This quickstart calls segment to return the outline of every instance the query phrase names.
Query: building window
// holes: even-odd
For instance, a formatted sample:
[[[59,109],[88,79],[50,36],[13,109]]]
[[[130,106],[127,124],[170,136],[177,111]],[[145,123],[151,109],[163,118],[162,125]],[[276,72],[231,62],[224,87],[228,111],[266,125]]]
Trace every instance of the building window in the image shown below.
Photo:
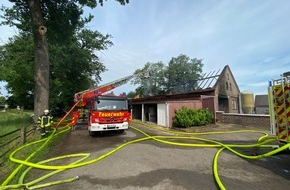
[[[230,82],[229,85],[230,91],[232,91],[232,86]]]
[[[227,73],[227,80],[229,80],[229,73]]]
[[[226,89],[227,91],[229,87],[228,86],[228,82],[226,82]]]
[[[232,99],[232,106],[233,110],[237,110],[237,100],[236,99]]]

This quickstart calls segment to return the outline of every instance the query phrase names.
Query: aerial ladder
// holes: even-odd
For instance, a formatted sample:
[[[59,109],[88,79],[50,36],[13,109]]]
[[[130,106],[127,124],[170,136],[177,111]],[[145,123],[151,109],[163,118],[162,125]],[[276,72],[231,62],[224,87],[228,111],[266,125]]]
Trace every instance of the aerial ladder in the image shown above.
[[[128,76],[114,81],[94,88],[79,92],[74,95],[74,100],[75,102],[79,102],[78,104],[81,106],[86,106],[88,100],[97,96],[99,96],[107,92],[116,88],[117,87],[127,83],[129,81],[134,77],[137,75],[135,74]]]
[[[149,78],[149,72],[147,68],[147,70],[133,74],[106,84],[86,90],[79,92],[75,93],[74,98],[75,104],[71,110],[75,107],[82,108],[73,112],[73,116],[71,124],[74,128],[79,123],[80,119],[87,123],[88,130],[90,135],[93,135],[95,132],[100,131],[116,130],[123,131],[128,128],[131,120],[131,116],[130,109],[128,103],[127,97],[121,96],[118,97],[114,96],[105,95],[105,93],[118,87],[126,83],[135,77]]]

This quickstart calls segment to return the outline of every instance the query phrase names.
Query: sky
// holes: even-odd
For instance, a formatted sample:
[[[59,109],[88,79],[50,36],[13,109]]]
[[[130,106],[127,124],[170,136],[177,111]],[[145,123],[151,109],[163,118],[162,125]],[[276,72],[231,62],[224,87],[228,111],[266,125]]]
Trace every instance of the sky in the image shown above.
[[[171,0],[130,0],[129,4],[123,6],[113,0],[104,1],[104,6],[99,6],[94,9],[85,8],[85,14],[91,13],[94,17],[92,22],[87,25],[89,29],[112,35],[111,41],[115,44],[107,50],[96,53],[108,70],[101,74],[102,80],[101,84],[105,84],[129,75],[133,74],[136,69],[142,69],[147,62],[162,62],[167,65],[171,58],[184,54],[192,59],[197,58],[203,60],[203,72],[206,73],[217,70],[229,64],[241,92],[246,91],[252,92],[256,95],[261,94],[267,94],[268,81],[272,79],[278,79],[282,73],[290,71],[290,40],[289,36],[290,26],[289,18],[290,6],[290,0]],[[16,34],[18,30],[5,26],[0,26],[0,45],[6,42],[8,38]],[[132,91],[137,87],[128,83],[113,90],[115,94]],[[0,93],[5,94],[4,83],[0,83]],[[1,0],[0,4],[8,2]]]

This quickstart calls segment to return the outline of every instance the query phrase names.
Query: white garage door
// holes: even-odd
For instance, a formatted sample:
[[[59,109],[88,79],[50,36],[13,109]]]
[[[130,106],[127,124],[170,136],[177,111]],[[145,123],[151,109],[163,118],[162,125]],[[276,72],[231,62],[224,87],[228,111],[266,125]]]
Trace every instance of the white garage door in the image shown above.
[[[157,124],[163,126],[167,127],[168,123],[167,125],[167,104],[163,103],[165,104],[157,104]]]

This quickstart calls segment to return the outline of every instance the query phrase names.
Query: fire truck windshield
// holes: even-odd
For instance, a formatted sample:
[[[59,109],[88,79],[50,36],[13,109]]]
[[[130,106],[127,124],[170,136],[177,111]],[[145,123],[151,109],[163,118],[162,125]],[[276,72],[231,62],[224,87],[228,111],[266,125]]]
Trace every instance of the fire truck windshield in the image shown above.
[[[95,107],[94,105],[95,110],[128,110],[127,100],[121,99],[123,100],[119,100],[111,99],[113,100],[107,99],[100,99],[95,101]]]

